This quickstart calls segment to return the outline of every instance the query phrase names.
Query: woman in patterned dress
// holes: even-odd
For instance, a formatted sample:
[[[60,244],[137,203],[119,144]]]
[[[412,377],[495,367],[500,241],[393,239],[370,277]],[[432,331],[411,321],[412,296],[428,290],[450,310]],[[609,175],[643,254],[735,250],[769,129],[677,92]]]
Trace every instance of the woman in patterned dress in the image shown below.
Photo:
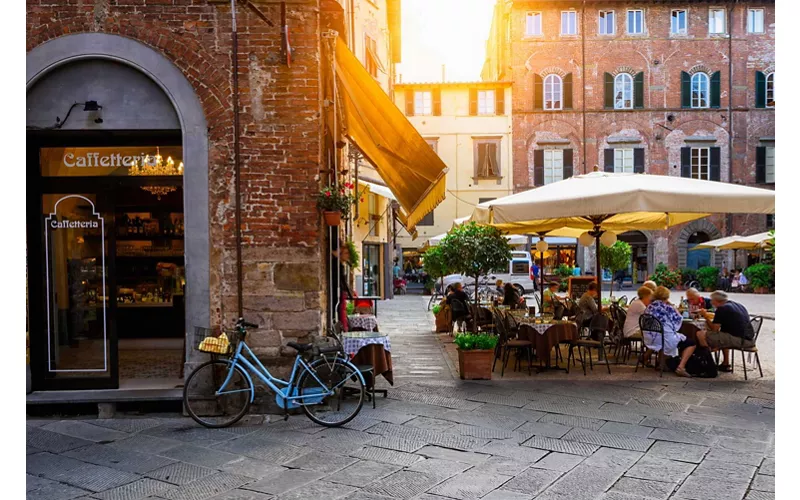
[[[672,357],[681,354],[681,360],[675,371],[677,375],[684,377],[691,377],[685,369],[687,362],[696,347],[694,342],[688,339],[682,334],[678,332],[682,324],[682,317],[669,301],[670,291],[666,287],[658,286],[653,294],[653,300],[647,307],[644,313],[654,316],[662,325],[664,334],[663,353],[659,353],[659,357],[664,355]],[[662,341],[661,334],[657,332],[643,331],[644,343],[648,351],[662,351]],[[644,359],[648,359],[650,353],[646,351]]]

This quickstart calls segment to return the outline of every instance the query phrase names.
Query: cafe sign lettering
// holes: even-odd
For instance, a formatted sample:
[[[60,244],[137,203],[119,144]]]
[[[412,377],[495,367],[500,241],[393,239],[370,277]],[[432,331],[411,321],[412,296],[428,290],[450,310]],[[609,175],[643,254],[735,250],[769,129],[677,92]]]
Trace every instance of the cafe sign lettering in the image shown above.
[[[182,148],[178,146],[140,146],[136,147],[41,148],[40,159],[42,175],[48,177],[101,176],[128,176],[130,167],[135,163],[140,166],[147,164],[154,165],[156,161],[156,155],[160,154],[164,163],[170,158],[178,165],[182,160]]]

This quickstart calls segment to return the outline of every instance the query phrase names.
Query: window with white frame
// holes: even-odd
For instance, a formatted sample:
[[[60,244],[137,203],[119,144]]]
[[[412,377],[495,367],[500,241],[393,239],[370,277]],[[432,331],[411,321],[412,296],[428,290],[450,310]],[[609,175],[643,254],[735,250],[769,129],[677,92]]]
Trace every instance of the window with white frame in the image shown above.
[[[766,147],[765,176],[765,183],[775,183],[775,147]]]
[[[691,76],[691,108],[708,108],[710,104],[710,84],[708,75],[704,73],[696,73]]]
[[[531,36],[537,36],[542,35],[542,12],[528,12],[526,18],[526,35]]]
[[[709,10],[709,34],[724,34],[726,31],[726,14],[725,9],[713,8]]]
[[[577,11],[562,11],[561,16],[561,35],[577,35]]]
[[[634,173],[634,166],[633,149],[631,148],[614,149],[614,173]]]
[[[766,83],[765,87],[766,97],[765,104],[766,102],[766,107],[770,107],[770,108],[775,106],[775,80],[774,73],[771,73],[766,76]]]
[[[701,147],[699,148],[691,148],[691,177],[694,179],[710,180],[710,149],[707,147]]]
[[[432,91],[414,91],[414,115],[432,115]]]
[[[643,10],[627,10],[627,33],[631,35],[644,34],[644,14]]]
[[[748,33],[764,33],[764,9],[748,9],[747,25],[747,29]]]
[[[616,75],[614,83],[614,105],[615,109],[633,109],[633,79],[631,75],[626,73],[621,73]]]
[[[561,110],[563,106],[562,97],[562,81],[561,77],[555,74],[551,74],[546,77],[544,81],[544,110]]]
[[[544,150],[544,185],[563,180],[563,150]]]
[[[478,96],[478,115],[495,115],[495,90],[481,90],[477,92]]]
[[[670,30],[671,34],[687,34],[687,11],[684,9],[677,9],[671,11],[671,26]]]
[[[615,32],[615,18],[614,11],[599,11],[599,26],[598,31],[600,35],[613,35]]]

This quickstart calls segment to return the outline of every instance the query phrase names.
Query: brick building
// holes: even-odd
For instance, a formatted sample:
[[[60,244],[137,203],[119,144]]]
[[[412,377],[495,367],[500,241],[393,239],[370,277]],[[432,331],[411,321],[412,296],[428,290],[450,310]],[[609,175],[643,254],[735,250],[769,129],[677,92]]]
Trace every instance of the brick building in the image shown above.
[[[514,187],[517,192],[591,170],[596,166],[605,170],[692,177],[766,187],[774,186],[775,9],[773,1],[726,1],[708,2],[556,0],[542,1],[500,0],[495,7],[482,78],[489,81],[508,80],[513,82],[512,112],[513,120]],[[659,261],[674,266],[699,266],[710,260],[721,266],[726,255],[687,251],[693,244],[729,234],[753,234],[774,224],[774,217],[754,216],[712,217],[662,232],[621,235],[643,249],[633,267],[647,275]],[[586,269],[593,269],[593,257],[586,251]]]
[[[366,90],[384,93],[379,85],[392,81],[392,66],[399,54],[399,1],[309,0],[237,0],[235,26],[230,0],[28,0],[27,9],[28,234],[31,359],[34,389],[85,389],[139,386],[175,387],[183,376],[183,363],[199,359],[191,347],[193,326],[230,325],[240,313],[260,327],[247,338],[254,351],[279,373],[295,353],[285,343],[310,340],[330,320],[333,270],[329,249],[352,225],[330,229],[323,226],[315,201],[321,183],[355,181],[347,166],[342,141],[354,140],[343,98],[334,81],[353,87],[356,82]],[[411,219],[425,215],[412,194],[397,189]],[[348,75],[334,74],[334,46],[350,65]],[[369,77],[378,58],[388,71]],[[288,26],[288,44],[280,25]],[[237,37],[236,72],[232,71]],[[361,109],[369,111],[371,104],[360,102]]]

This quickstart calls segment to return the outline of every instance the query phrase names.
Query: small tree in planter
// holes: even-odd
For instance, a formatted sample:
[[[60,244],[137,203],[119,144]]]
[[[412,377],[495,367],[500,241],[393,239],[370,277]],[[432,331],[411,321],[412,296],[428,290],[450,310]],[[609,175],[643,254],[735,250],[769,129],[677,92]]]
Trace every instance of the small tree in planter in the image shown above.
[[[511,248],[507,240],[498,229],[490,226],[483,226],[473,222],[453,228],[440,244],[441,249],[447,269],[475,279],[475,304],[478,304],[479,278],[488,274],[494,269],[507,268],[511,255]],[[477,318],[474,317],[474,330],[477,331]]]
[[[472,380],[475,379],[490,380],[492,373],[492,367],[495,349],[498,341],[498,337],[493,335],[485,334],[462,333],[455,336],[454,341],[457,347],[458,353],[460,378]]]
[[[713,291],[717,287],[720,271],[718,268],[711,266],[705,266],[697,269],[697,280],[702,288],[706,291]]]
[[[345,183],[342,185],[329,185],[323,188],[319,193],[317,197],[317,203],[318,209],[322,211],[327,224],[331,226],[338,226],[341,222],[341,217],[349,215],[351,206],[354,202],[355,198],[352,192],[354,188],[352,183]]]
[[[443,278],[450,273],[442,251],[441,246],[436,246],[428,249],[423,255],[423,266],[425,271],[431,278],[440,280],[442,291],[444,294],[443,282]]]
[[[600,263],[601,267],[610,271],[612,275],[612,281],[615,272],[627,269],[631,263],[632,253],[631,246],[626,242],[618,240],[610,247],[600,244]],[[613,295],[613,280],[610,295]]]
[[[755,292],[761,294],[768,293],[769,290],[774,287],[775,279],[775,274],[774,266],[769,264],[760,263],[749,267],[744,270],[744,274],[748,279]]]

